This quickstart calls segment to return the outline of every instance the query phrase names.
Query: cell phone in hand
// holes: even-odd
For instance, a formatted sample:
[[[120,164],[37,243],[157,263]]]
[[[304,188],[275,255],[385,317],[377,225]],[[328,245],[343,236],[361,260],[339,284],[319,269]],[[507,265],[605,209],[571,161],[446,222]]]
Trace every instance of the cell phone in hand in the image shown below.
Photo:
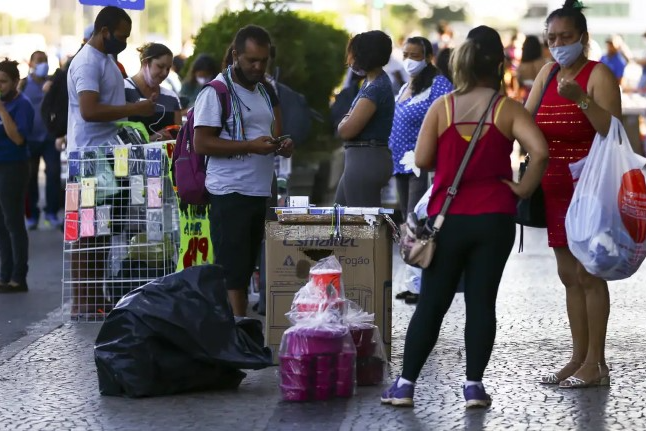
[[[290,138],[290,135],[283,135],[276,138],[274,138],[272,142],[275,144],[280,144],[287,139]]]

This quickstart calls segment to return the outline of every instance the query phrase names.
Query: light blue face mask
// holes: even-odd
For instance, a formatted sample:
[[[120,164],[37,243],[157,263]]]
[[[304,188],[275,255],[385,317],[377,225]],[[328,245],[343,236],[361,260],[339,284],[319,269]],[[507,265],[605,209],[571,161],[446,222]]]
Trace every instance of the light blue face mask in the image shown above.
[[[583,51],[582,37],[576,42],[568,45],[553,47],[549,48],[551,54],[557,63],[562,67],[568,67],[572,65],[580,56]]]
[[[38,63],[34,68],[34,75],[41,78],[46,77],[48,74],[49,68],[48,63],[44,62],[42,63]]]

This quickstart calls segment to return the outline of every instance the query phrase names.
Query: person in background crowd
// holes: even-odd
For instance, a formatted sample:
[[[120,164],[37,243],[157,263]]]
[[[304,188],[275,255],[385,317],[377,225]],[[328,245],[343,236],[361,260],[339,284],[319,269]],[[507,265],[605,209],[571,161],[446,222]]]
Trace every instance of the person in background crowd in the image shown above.
[[[522,46],[524,43],[525,35],[515,30],[512,34],[509,45],[505,49],[505,57],[506,59],[504,80],[507,94],[512,97],[516,97],[519,92],[519,82],[517,78],[517,69],[521,60],[522,50]]]
[[[532,87],[534,80],[542,68],[546,64],[546,60],[543,56],[542,44],[537,36],[529,35],[526,38],[522,48],[522,55],[516,73],[519,84],[519,98],[524,104]]]
[[[218,67],[215,60],[212,56],[205,54],[200,54],[191,65],[189,70],[182,84],[180,95],[181,98],[185,98],[186,104],[185,108],[191,108],[195,103],[197,96],[206,83],[210,82],[218,73]]]
[[[174,92],[178,97],[181,91],[181,86],[182,86],[180,73],[184,65],[184,59],[179,56],[174,56],[172,62],[172,66],[167,77],[161,85],[165,88]]]
[[[211,228],[211,238],[215,254],[215,264],[221,265],[225,271],[229,299],[235,316],[246,316],[248,303],[247,290],[251,276],[256,265],[264,232],[267,200],[271,195],[271,186],[274,169],[274,156],[292,157],[293,143],[289,138],[278,142],[272,134],[274,119],[272,106],[262,81],[265,76],[271,52],[271,38],[264,28],[250,25],[239,30],[234,38],[233,64],[215,78],[226,84],[231,97],[231,111],[225,128],[221,121],[221,102],[212,86],[205,86],[197,97],[194,108],[195,148],[197,153],[209,156],[206,178],[206,186],[210,196],[209,220]]]
[[[623,41],[620,36],[614,35],[606,40],[606,54],[601,57],[600,62],[606,65],[612,72],[616,79],[618,84],[621,86],[623,80],[624,72],[628,62],[628,58],[622,49],[623,45]]]
[[[403,164],[402,159],[406,153],[414,151],[420,129],[425,115],[432,103],[439,97],[453,90],[453,85],[432,63],[434,57],[431,42],[421,36],[407,39],[403,47],[403,64],[410,78],[409,82],[404,85],[397,97],[393,125],[389,141],[389,146],[392,156],[400,208],[403,217],[414,211],[414,207],[428,189],[429,185],[429,171],[421,170],[417,176],[410,167]],[[419,295],[408,291],[397,293],[396,299],[403,299],[408,303],[416,303]]]
[[[444,20],[440,20],[437,25],[436,32],[437,30],[437,39],[432,43],[433,47],[433,52],[438,53],[445,49],[454,47],[453,35],[453,31],[451,27],[448,22]]]
[[[586,18],[580,1],[566,0],[562,7],[551,12],[546,20],[548,45],[557,64],[551,63],[544,67],[535,80],[526,105],[528,112],[536,112],[536,122],[547,140],[549,148],[549,165],[542,182],[544,197],[549,247],[554,249],[559,277],[565,288],[566,304],[572,339],[572,354],[568,363],[559,370],[541,377],[542,384],[558,385],[562,388],[579,388],[609,384],[609,369],[605,360],[605,342],[610,306],[607,282],[588,273],[569,250],[565,219],[574,191],[569,165],[588,155],[596,134],[607,135],[613,116],[620,118],[622,114],[619,84],[608,67],[587,58],[585,47],[589,40]],[[561,69],[548,84],[547,76],[555,66]],[[540,96],[546,86],[545,92],[539,106]],[[564,351],[570,343],[561,343]]]
[[[437,54],[435,62],[436,66],[445,78],[447,78],[452,84],[452,74],[450,70],[450,58],[453,52],[453,48],[444,48]]]
[[[642,67],[642,73],[639,81],[637,87],[637,91],[642,94],[646,93],[646,56],[642,57],[644,58],[634,60]],[[642,38],[646,38],[646,33],[642,34]]]
[[[25,216],[25,200],[29,178],[29,159],[26,139],[31,133],[35,114],[32,105],[26,97],[18,91],[20,76],[17,62],[6,59],[0,62],[0,293],[28,292],[27,280],[29,240],[24,220]]]
[[[465,275],[466,324],[465,328],[466,358],[466,381],[462,387],[467,407],[485,407],[491,404],[491,397],[486,393],[482,379],[494,345],[496,330],[496,298],[501,277],[515,239],[515,221],[517,197],[528,197],[538,186],[547,162],[547,145],[531,116],[518,102],[500,95],[504,60],[503,45],[497,32],[485,25],[470,30],[464,44],[457,48],[452,57],[454,92],[437,100],[425,116],[416,146],[415,161],[420,169],[437,168],[427,211],[431,223],[438,216],[480,119],[485,114],[486,124],[476,144],[442,228],[432,262],[422,273],[420,298],[406,332],[402,372],[389,389],[383,392],[380,402],[397,406],[414,406],[415,383],[437,340],[443,319],[453,300],[461,275]],[[515,138],[519,140],[532,156],[532,162],[520,183],[512,182],[513,174],[509,159]]]
[[[173,91],[161,86],[162,82],[168,77],[172,64],[173,55],[169,48],[162,44],[156,43],[143,44],[139,49],[141,66],[137,74],[124,80],[126,102],[133,103],[143,99],[150,99],[155,101],[156,107],[155,113],[150,116],[130,116],[129,120],[143,123],[151,135],[151,140],[167,140],[173,138],[164,128],[171,125],[181,125],[181,116],[179,98]]]
[[[75,151],[82,153],[87,149],[95,149],[105,144],[115,137],[118,131],[118,127],[115,122],[123,118],[134,116],[150,117],[155,111],[155,102],[151,98],[126,104],[124,82],[122,73],[116,63],[115,56],[126,48],[132,25],[131,19],[125,11],[117,7],[106,6],[97,15],[92,36],[71,61],[67,74],[67,85],[69,105],[67,144],[68,152]],[[102,285],[96,282],[103,279],[108,246],[107,237],[85,237],[73,244],[75,249],[71,254],[72,301],[71,310],[72,319],[94,319],[96,315],[107,312],[110,306],[103,294]]]
[[[388,182],[392,173],[392,159],[388,146],[388,140],[391,131],[395,104],[390,80],[382,68],[389,62],[392,49],[392,40],[382,31],[370,31],[353,36],[347,47],[347,63],[356,75],[365,76],[364,82],[349,111],[338,125],[338,134],[344,142],[345,154],[344,170],[336,191],[335,202],[344,206],[381,207],[381,190]]]
[[[41,51],[35,51],[30,58],[30,74],[21,81],[21,92],[30,100],[35,111],[34,121],[32,131],[26,138],[27,146],[30,156],[30,177],[28,189],[28,199],[30,211],[30,216],[27,220],[27,229],[32,230],[37,229],[40,217],[39,200],[39,185],[38,178],[41,158],[45,163],[45,224],[58,229],[62,225],[58,218],[58,213],[60,209],[61,165],[60,153],[55,145],[55,140],[49,133],[41,115],[41,109],[45,93],[44,88],[48,78],[49,69],[47,55]]]
[[[391,80],[392,86],[393,95],[397,95],[402,87],[409,79],[408,73],[397,55],[392,52],[388,62],[382,69],[387,73],[390,80]]]

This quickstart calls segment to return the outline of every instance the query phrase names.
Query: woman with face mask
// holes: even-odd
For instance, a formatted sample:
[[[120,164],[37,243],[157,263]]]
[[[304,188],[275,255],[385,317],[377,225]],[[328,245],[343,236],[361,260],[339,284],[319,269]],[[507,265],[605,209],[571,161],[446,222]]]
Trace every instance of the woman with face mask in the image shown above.
[[[428,188],[428,171],[421,171],[419,175],[414,174],[411,168],[401,164],[402,158],[406,152],[414,151],[417,138],[424,116],[433,102],[439,97],[452,91],[454,86],[432,63],[433,57],[432,44],[424,37],[412,37],[407,40],[403,47],[403,65],[410,77],[409,83],[404,84],[396,98],[396,103],[392,129],[389,140],[389,147],[392,153],[394,168],[393,172],[396,177],[400,208],[404,216],[413,210],[416,204]]]
[[[605,341],[609,311],[609,293],[606,281],[589,274],[570,252],[565,227],[565,216],[575,189],[568,165],[586,156],[597,133],[604,136],[608,133],[612,116],[621,118],[621,102],[619,86],[611,71],[605,65],[587,59],[585,47],[589,40],[586,18],[582,12],[583,5],[578,1],[566,0],[561,8],[553,11],[547,18],[546,38],[551,53],[556,62],[545,65],[535,80],[525,107],[531,112],[537,112],[536,122],[545,136],[549,146],[549,165],[542,182],[545,199],[548,239],[548,245],[554,249],[560,279],[565,287],[567,310],[573,344],[573,351],[569,361],[555,372],[542,376],[541,383],[558,385],[562,388],[579,388],[609,384],[609,370],[605,360]],[[548,74],[559,67],[557,74],[548,82]],[[569,343],[563,342],[563,351],[569,347]],[[544,97],[540,101],[540,96],[546,86]]]
[[[389,147],[392,153],[393,165],[393,172],[396,180],[400,209],[404,218],[410,213],[429,187],[429,172],[425,170],[420,170],[414,173],[410,166],[405,165],[402,160],[405,154],[414,151],[421,125],[425,115],[432,103],[439,97],[452,91],[453,85],[432,63],[433,58],[432,43],[424,37],[413,37],[407,39],[403,47],[403,65],[410,78],[409,82],[404,84],[397,95],[392,129],[389,140]],[[404,291],[396,295],[396,299],[405,299],[407,303],[416,303],[418,299],[418,293]]]
[[[138,116],[129,117],[129,121],[137,121],[143,123],[150,134],[152,140],[164,140],[173,138],[164,128],[173,125],[181,125],[180,103],[176,93],[160,85],[167,77],[172,66],[173,55],[169,48],[159,43],[148,43],[139,48],[141,67],[138,73],[124,80],[126,102],[133,103],[139,100],[152,98],[156,104],[155,114],[147,117]]]
[[[28,250],[28,237],[25,224],[25,204],[29,175],[29,159],[26,138],[31,132],[35,114],[31,102],[17,90],[20,78],[16,61],[5,60],[0,62],[0,293],[27,292]]]
[[[350,40],[347,49],[347,63],[354,73],[365,78],[363,83],[348,112],[340,122],[337,128],[338,134],[344,142],[345,154],[344,170],[336,191],[335,202],[343,206],[368,207],[381,207],[381,189],[387,185],[392,173],[392,159],[388,146],[388,140],[391,131],[395,105],[390,78],[383,68],[389,62],[392,51],[392,42],[389,36],[381,31],[376,30],[358,34]]]

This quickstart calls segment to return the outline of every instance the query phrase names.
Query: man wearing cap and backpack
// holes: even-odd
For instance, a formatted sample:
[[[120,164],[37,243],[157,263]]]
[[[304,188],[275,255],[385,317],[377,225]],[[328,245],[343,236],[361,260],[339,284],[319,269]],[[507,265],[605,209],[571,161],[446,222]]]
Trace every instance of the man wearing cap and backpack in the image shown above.
[[[234,39],[233,65],[214,79],[226,85],[227,92],[226,103],[230,103],[230,112],[224,125],[222,119],[222,91],[218,91],[213,85],[207,85],[198,95],[194,109],[194,145],[196,153],[207,156],[207,162],[205,186],[209,196],[210,209],[211,237],[215,253],[215,263],[223,266],[226,275],[229,300],[235,316],[245,316],[248,304],[247,290],[263,237],[267,200],[271,195],[271,186],[274,167],[274,155],[292,157],[293,143],[289,137],[278,138],[272,137],[274,118],[270,100],[264,87],[260,82],[264,76],[270,56],[271,40],[265,29],[250,25],[239,30]]]

